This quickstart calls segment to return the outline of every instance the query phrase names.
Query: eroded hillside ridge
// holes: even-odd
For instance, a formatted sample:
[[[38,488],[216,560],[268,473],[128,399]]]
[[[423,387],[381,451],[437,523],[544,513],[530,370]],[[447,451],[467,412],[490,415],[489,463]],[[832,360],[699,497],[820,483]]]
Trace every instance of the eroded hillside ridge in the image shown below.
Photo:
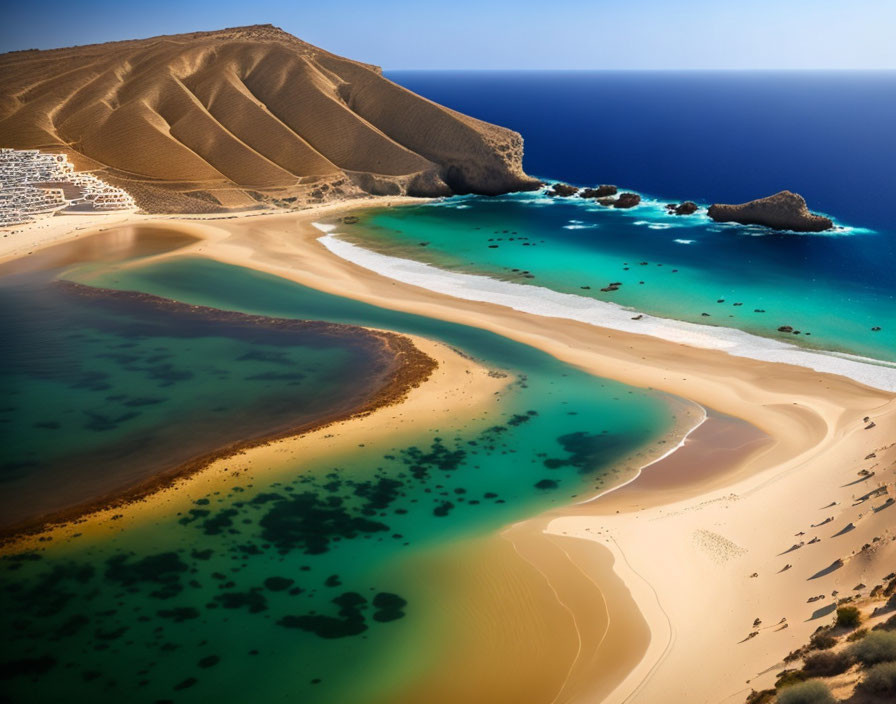
[[[65,153],[79,170],[88,170],[128,191],[145,210],[153,212],[201,212],[252,207],[259,204],[291,206],[368,194],[435,196],[469,192],[495,194],[538,186],[522,169],[523,140],[518,133],[465,116],[416,95],[382,77],[380,69],[328,53],[270,25],[263,25],[43,51],[21,51],[0,55],[0,146]]]

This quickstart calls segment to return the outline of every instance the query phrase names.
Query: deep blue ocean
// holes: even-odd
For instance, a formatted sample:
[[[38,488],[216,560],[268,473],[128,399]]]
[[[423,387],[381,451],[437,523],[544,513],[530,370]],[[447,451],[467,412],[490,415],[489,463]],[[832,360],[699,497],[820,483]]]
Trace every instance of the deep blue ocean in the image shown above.
[[[430,99],[467,114],[519,131],[525,139],[525,168],[529,174],[581,184],[612,183],[663,198],[712,202],[741,202],[787,189],[803,194],[811,209],[827,212],[849,225],[896,231],[896,72],[733,72],[547,71],[543,72],[483,71],[390,71],[386,77]]]

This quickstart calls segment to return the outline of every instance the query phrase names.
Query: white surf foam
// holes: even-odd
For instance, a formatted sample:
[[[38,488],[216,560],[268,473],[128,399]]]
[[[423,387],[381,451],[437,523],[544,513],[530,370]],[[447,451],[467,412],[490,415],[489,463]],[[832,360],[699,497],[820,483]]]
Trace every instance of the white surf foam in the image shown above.
[[[615,304],[535,286],[497,280],[484,276],[443,270],[427,264],[370,251],[336,237],[334,225],[313,223],[320,231],[328,233],[318,239],[330,252],[348,261],[392,279],[465,300],[498,304],[526,313],[573,320],[620,331],[643,334],[699,348],[722,350],[732,355],[770,362],[786,363],[847,377],[872,387],[896,392],[896,364],[879,361],[855,355],[814,351],[782,341],[754,335],[737,329],[704,325],[658,317],[642,313],[640,320],[632,320],[638,311]]]

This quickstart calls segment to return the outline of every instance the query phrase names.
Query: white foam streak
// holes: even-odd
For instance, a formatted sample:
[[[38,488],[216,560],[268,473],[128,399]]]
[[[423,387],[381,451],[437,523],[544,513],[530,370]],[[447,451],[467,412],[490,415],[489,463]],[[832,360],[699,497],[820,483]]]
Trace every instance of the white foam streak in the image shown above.
[[[632,320],[637,311],[612,303],[555,291],[542,287],[502,281],[483,276],[442,270],[432,265],[373,252],[338,238],[332,226],[314,223],[325,235],[318,239],[330,252],[348,261],[386,277],[460,299],[497,304],[530,314],[573,320],[601,327],[646,335],[694,347],[724,351],[732,355],[763,361],[791,364],[826,373],[841,375],[875,388],[896,392],[896,365],[854,355],[808,350],[786,342],[754,335],[737,329],[704,325],[641,314],[641,320]]]

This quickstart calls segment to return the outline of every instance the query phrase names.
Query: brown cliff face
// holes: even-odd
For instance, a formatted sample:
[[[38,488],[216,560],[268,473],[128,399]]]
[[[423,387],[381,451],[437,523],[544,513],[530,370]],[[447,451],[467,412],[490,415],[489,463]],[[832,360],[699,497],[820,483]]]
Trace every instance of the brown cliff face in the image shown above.
[[[803,197],[789,191],[782,191],[776,194],[738,205],[714,204],[708,210],[709,217],[716,221],[725,222],[736,222],[742,224],[757,224],[780,230],[788,230],[802,232],[817,232],[833,228],[833,223],[829,218],[811,213]]]
[[[416,95],[382,77],[380,69],[328,53],[269,25],[264,25],[45,51],[24,51],[0,55],[0,146],[67,153],[78,169],[95,170],[99,177],[127,189],[146,210],[154,212],[198,212],[250,207],[260,203],[287,206],[365,194],[435,196],[469,192],[491,194],[535,188],[539,184],[522,171],[522,139],[518,133],[462,115]]]

